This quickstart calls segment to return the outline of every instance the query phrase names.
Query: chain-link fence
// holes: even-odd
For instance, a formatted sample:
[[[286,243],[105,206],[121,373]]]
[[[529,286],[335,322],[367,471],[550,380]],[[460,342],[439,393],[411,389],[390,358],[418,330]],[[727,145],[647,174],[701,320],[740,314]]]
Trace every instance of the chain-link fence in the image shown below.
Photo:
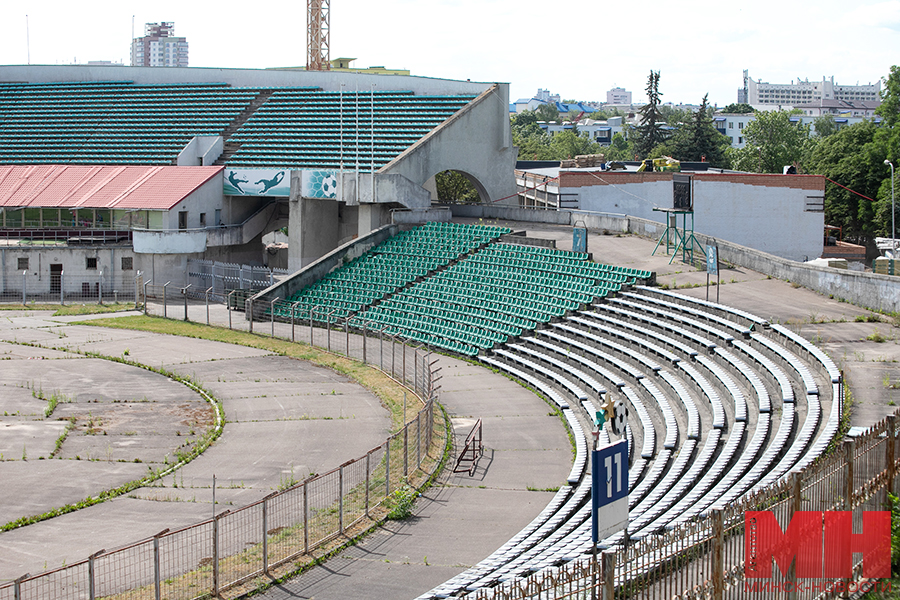
[[[70,275],[63,270],[52,270],[48,276],[40,276],[35,272],[23,270],[13,275],[4,276],[0,293],[0,301],[7,302],[64,304],[68,303],[133,301],[140,295],[143,278],[141,271],[126,271],[118,270],[113,273],[104,270]]]
[[[115,550],[105,551],[68,566],[38,575],[27,575],[0,587],[0,600],[111,598],[132,599],[189,599],[208,596],[237,595],[256,579],[287,563],[305,562],[365,530],[388,514],[394,502],[431,477],[440,463],[447,438],[442,419],[436,419],[434,365],[427,351],[404,344],[402,340],[372,332],[353,332],[337,323],[300,323],[259,313],[267,319],[262,322],[247,321],[247,316],[257,314],[251,303],[248,312],[241,312],[248,292],[227,294],[228,304],[216,303],[209,292],[199,301],[189,287],[153,286],[148,282],[139,286],[139,302],[147,313],[207,322],[304,341],[367,362],[409,387],[425,407],[402,417],[405,425],[376,448],[326,473],[315,475],[302,482],[284,481],[282,489],[249,506],[218,514],[212,519],[175,531],[166,530],[153,537]]]

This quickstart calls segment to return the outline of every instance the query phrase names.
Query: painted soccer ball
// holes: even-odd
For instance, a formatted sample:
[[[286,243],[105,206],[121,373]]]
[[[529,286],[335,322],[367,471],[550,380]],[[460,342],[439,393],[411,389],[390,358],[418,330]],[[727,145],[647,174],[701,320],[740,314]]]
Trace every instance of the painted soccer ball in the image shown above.
[[[333,175],[329,175],[324,178],[322,182],[322,189],[323,193],[327,196],[331,196],[337,194],[337,179]]]

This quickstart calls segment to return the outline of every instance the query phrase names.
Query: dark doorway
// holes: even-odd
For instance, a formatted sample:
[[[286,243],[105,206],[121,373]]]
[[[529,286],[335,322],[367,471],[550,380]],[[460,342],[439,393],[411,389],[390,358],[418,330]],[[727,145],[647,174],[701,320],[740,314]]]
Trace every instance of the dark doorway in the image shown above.
[[[61,289],[63,266],[62,264],[50,264],[50,289],[51,293],[59,293]]]

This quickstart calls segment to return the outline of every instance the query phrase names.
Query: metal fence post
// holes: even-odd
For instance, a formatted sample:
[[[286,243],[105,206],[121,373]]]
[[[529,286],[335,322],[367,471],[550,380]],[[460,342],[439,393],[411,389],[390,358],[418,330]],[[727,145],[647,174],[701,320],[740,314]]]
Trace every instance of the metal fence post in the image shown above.
[[[273,493],[263,499],[262,508],[262,542],[263,564],[263,573],[268,575],[268,504],[269,500],[274,493]]]
[[[25,305],[27,304],[26,296],[27,276],[27,270],[23,270],[22,274],[23,276],[22,300],[22,304]]]
[[[384,344],[383,345],[384,330],[387,326],[383,326],[380,330],[379,335],[380,335],[379,364],[381,370],[384,371],[384,362],[383,358]]]
[[[385,462],[386,470],[386,480],[385,497],[389,496],[390,492],[390,445],[393,435],[387,439],[386,444],[386,458]]]
[[[724,516],[724,509],[712,509],[713,529],[713,565],[712,569],[713,583],[713,600],[723,600],[724,592]]]
[[[64,305],[64,270],[63,270],[61,271],[60,272],[60,306]],[[136,292],[136,298],[137,296],[137,290]]]
[[[300,302],[294,302],[291,306],[291,340],[293,344],[295,341],[295,321],[297,306]]]
[[[160,565],[159,546],[159,534],[153,538],[154,584],[155,600],[160,600],[161,598]]]
[[[367,363],[366,357],[366,353],[367,331],[366,330],[367,322],[363,320],[362,325],[362,359],[363,365]]]
[[[603,600],[613,600],[615,591],[615,569],[616,557],[615,552],[603,551],[601,555],[601,574],[602,596]]]
[[[143,307],[145,317],[148,313],[147,300],[147,287],[153,280],[148,280],[143,283]]]
[[[141,276],[142,272],[138,270],[136,275],[134,278],[134,294],[135,308],[137,308],[139,296],[139,286],[138,282]]]
[[[189,284],[181,289],[184,299],[184,321],[189,321],[188,314],[188,296],[187,291],[193,284]]]
[[[313,328],[313,322],[314,314],[317,308],[315,305],[310,307],[309,317],[310,327],[310,346],[314,345]]]
[[[408,458],[409,454],[408,443],[408,437],[409,428],[408,424],[404,424],[403,435],[403,454],[404,476],[406,478],[408,478]]]
[[[344,532],[344,501],[343,503],[344,495],[344,465],[339,466],[339,530],[342,535]]]
[[[213,587],[212,594],[213,597],[218,597],[219,593],[219,557],[218,553],[219,549],[219,516],[214,516],[213,521],[213,538],[212,542],[213,548],[213,556],[212,587]]]
[[[308,494],[308,481],[304,481],[302,499],[303,497],[303,508],[304,536],[304,553],[309,554],[309,517]]]
[[[102,292],[103,288],[102,287],[103,271],[101,270],[99,271],[98,284],[98,304],[102,305]]]
[[[844,506],[844,511],[853,511],[853,506],[852,499],[854,488],[854,472],[853,463],[855,444],[852,439],[844,440],[844,455],[846,468],[845,483]]]
[[[326,320],[327,347],[327,351],[331,352],[331,320],[332,314],[338,309],[333,309],[327,313]]]
[[[407,373],[406,368],[406,362],[407,346],[404,342],[402,345],[402,371],[400,381],[404,383],[406,382]]]
[[[14,600],[22,600],[22,596],[21,587],[22,582],[31,575],[26,573],[26,574],[14,580]]]
[[[89,562],[88,566],[89,570],[88,576],[89,580],[88,585],[89,600],[94,600],[96,596],[96,583],[95,561],[97,557],[103,554],[106,550],[101,550],[89,556]]]
[[[167,286],[172,282],[167,281],[163,288],[163,317],[167,319]]]
[[[414,350],[413,353],[414,377],[413,380],[413,390],[418,393],[418,350]]]
[[[344,321],[345,337],[345,343],[346,355],[349,359],[351,357],[350,348],[349,322],[349,318],[345,317]]]
[[[888,442],[886,450],[886,459],[887,481],[885,500],[887,504],[887,493],[893,494],[893,487],[895,472],[895,435],[896,415],[888,415],[887,420],[887,438]]]
[[[395,377],[395,340],[395,336],[391,336],[391,354],[392,352],[391,361],[391,373],[392,377]]]
[[[275,303],[277,299],[270,300],[271,329],[271,337],[275,338],[275,313],[274,309]]]
[[[248,297],[245,301],[245,314],[249,316],[249,332],[253,334],[253,325],[254,319],[252,306],[253,306],[252,298]]]
[[[416,419],[416,464],[417,468],[421,467],[421,420],[422,412],[418,412]]]
[[[370,476],[370,465],[371,451],[366,454],[366,464],[365,487],[365,513],[366,517],[369,517]]]
[[[233,309],[232,306],[234,290],[232,290],[228,295],[226,299],[226,308],[228,315],[228,324],[230,331],[232,328],[232,313]]]

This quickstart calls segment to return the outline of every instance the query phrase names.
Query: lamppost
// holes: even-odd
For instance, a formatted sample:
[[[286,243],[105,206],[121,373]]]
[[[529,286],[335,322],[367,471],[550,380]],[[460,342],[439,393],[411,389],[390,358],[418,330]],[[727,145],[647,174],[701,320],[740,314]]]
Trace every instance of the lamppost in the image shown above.
[[[892,258],[896,259],[896,245],[895,238],[896,240],[895,225],[895,208],[894,177],[894,166],[892,162],[886,159],[883,164],[889,165],[891,169],[892,207],[892,219],[891,240]]]

